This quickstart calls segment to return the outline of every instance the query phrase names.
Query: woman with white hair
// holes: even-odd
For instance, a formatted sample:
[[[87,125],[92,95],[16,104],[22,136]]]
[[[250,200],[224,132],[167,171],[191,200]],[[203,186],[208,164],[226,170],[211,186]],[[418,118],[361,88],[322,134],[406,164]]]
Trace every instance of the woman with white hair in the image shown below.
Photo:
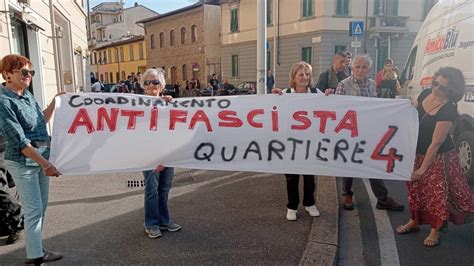
[[[172,186],[174,171],[173,167],[166,167],[159,165],[156,169],[152,170],[142,171],[145,179],[144,205],[145,219],[145,232],[149,238],[157,238],[162,236],[161,230],[166,230],[172,232],[180,230],[181,226],[172,222],[169,214],[168,203],[168,198],[169,192]],[[161,68],[153,68],[145,71],[141,78],[140,82],[145,89],[145,95],[152,96],[159,96],[161,95],[166,84],[164,72]],[[171,101],[172,97],[168,95],[162,97],[167,101]]]
[[[364,54],[365,55],[357,55],[352,62],[352,75],[340,82],[335,91],[335,94],[368,97],[377,97],[376,86],[375,81],[368,76],[372,66],[372,60],[368,55]],[[370,179],[369,178],[372,190],[377,199],[376,209],[402,211],[405,207],[398,203],[390,197],[388,197],[388,191],[382,179]],[[343,189],[344,201],[343,208],[347,210],[353,210],[353,196],[352,187],[353,177],[343,177]],[[325,90],[326,95],[334,92],[334,90]]]

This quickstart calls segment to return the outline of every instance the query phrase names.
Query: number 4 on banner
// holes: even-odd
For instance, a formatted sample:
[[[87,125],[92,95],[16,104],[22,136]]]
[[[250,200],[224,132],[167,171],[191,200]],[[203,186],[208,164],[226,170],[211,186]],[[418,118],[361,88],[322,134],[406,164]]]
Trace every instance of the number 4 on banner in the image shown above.
[[[403,157],[403,155],[401,155],[397,154],[397,149],[395,148],[390,148],[388,154],[382,154],[382,153],[386,146],[390,141],[396,133],[398,131],[398,127],[394,126],[389,126],[389,128],[375,148],[371,156],[371,159],[376,160],[385,160],[387,161],[387,165],[386,172],[390,173],[394,171],[393,170],[395,166],[395,160],[402,161]]]

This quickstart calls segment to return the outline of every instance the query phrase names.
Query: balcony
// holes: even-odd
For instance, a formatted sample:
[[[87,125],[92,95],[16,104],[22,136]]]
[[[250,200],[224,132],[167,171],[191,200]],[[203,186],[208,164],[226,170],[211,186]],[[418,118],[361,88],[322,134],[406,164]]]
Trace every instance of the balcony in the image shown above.
[[[408,33],[408,27],[407,22],[409,17],[397,16],[376,16],[372,17],[369,17],[368,30],[372,33]]]

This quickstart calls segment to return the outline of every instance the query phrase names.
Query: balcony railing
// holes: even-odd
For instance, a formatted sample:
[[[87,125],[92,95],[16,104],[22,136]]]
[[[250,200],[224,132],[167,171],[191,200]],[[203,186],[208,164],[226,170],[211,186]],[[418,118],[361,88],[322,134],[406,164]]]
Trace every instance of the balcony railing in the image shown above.
[[[372,17],[369,17],[369,31],[374,32],[399,33],[408,32],[408,27],[407,22],[409,17],[397,16],[376,16]]]

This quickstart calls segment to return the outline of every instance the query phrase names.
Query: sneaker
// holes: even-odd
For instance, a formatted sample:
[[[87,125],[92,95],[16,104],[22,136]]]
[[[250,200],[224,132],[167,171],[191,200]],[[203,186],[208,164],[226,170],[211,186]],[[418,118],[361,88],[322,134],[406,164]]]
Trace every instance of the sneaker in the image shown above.
[[[145,232],[148,236],[149,238],[153,239],[158,238],[162,236],[162,234],[160,230],[161,229],[156,228],[152,229],[154,228],[145,228]]]
[[[174,223],[170,223],[165,225],[160,225],[160,229],[162,230],[166,230],[171,232],[175,232],[180,230],[182,227],[179,225]]]
[[[320,212],[319,211],[316,207],[315,205],[311,205],[313,206],[305,207],[305,209],[310,215],[310,216],[314,217],[318,217],[320,216]]]
[[[288,219],[286,220],[293,221],[297,220],[297,210],[288,209],[286,218]]]
[[[40,258],[41,262],[38,261],[38,258],[36,259],[27,259],[25,262],[25,264],[33,264],[50,262],[59,260],[63,258],[63,255],[59,253],[53,252],[43,249],[43,256],[44,257]]]
[[[344,199],[343,208],[347,210],[352,210],[354,209],[352,195],[344,195]]]
[[[398,204],[396,201],[389,197],[385,201],[381,201],[379,200],[376,205],[376,208],[382,210],[386,210],[403,211],[404,209],[404,205]]]

